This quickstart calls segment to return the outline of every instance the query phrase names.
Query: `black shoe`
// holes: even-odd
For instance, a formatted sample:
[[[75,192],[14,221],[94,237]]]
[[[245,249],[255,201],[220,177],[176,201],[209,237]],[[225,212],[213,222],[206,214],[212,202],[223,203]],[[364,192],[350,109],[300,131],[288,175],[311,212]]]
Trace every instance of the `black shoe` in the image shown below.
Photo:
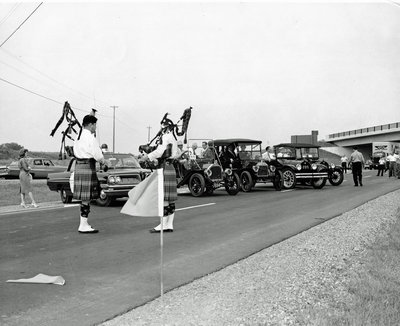
[[[362,182],[361,184],[360,182],[360,186],[363,186]]]
[[[356,187],[358,187],[358,184],[353,185]]]
[[[160,233],[161,231],[160,230],[152,229],[148,231],[151,233]],[[163,232],[173,232],[173,229],[165,229]]]
[[[78,231],[79,233],[84,234],[90,234],[97,233],[100,231],[96,229],[92,229],[94,230],[86,231]]]

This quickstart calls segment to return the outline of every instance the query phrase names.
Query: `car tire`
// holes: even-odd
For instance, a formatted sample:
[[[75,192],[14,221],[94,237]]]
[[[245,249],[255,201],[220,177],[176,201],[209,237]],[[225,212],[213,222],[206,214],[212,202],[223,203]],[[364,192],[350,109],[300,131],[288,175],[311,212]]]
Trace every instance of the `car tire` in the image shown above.
[[[296,176],[294,172],[289,168],[285,168],[282,170],[283,182],[283,189],[293,189],[296,185]]]
[[[60,195],[62,203],[67,204],[72,202],[72,196],[70,195],[68,195],[67,191],[64,187],[60,189]]]
[[[312,179],[312,182],[311,182],[314,189],[322,189],[325,185],[327,181],[327,178],[319,178],[317,179]]]
[[[193,197],[199,197],[203,195],[205,191],[205,180],[203,176],[199,173],[195,173],[190,177],[189,181],[188,186],[191,193]]]
[[[109,206],[113,201],[113,198],[112,198],[108,196],[102,191],[101,192],[99,198],[96,199],[96,204],[100,206],[105,207]]]
[[[329,175],[329,180],[330,184],[334,186],[338,186],[343,182],[344,178],[344,176],[343,171],[338,170],[334,170],[330,176]]]
[[[232,173],[232,175],[228,176],[225,177],[224,181],[224,185],[226,190],[229,195],[237,195],[241,188],[241,184],[239,176],[235,173]]]
[[[252,189],[254,185],[254,182],[250,172],[246,171],[243,171],[240,176],[240,183],[242,191],[246,192],[250,192]]]

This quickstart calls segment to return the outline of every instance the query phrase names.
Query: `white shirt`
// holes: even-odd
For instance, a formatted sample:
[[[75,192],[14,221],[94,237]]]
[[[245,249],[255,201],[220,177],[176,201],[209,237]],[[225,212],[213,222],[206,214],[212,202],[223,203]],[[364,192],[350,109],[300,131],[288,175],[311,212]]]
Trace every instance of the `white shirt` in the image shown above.
[[[168,144],[172,144],[172,157],[176,157],[177,153],[177,141],[176,141],[174,136],[173,136],[172,132],[171,132],[164,134],[162,137],[162,144],[159,144],[157,148],[152,152],[148,154],[148,158],[153,161],[161,157],[166,149]]]
[[[74,144],[74,149],[73,147],[75,157],[82,159],[93,158],[97,161],[105,160],[99,144],[97,140],[91,132],[87,129],[83,129],[79,140],[76,140]]]
[[[348,158],[346,156],[342,156],[344,157],[341,157],[341,162],[343,162],[347,163],[348,162]]]

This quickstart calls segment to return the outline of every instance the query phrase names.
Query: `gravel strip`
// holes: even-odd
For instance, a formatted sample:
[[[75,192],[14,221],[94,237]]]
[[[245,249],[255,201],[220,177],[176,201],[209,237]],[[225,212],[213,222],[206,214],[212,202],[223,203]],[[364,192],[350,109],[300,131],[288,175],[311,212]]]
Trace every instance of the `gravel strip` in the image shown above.
[[[298,314],[309,306],[322,309],[351,302],[351,297],[345,289],[346,275],[355,267],[367,248],[381,235],[389,232],[391,225],[399,219],[400,211],[400,190],[391,193],[371,201],[357,208],[257,253],[228,267],[164,294],[164,309],[159,298],[127,313],[102,324],[103,326],[122,325],[299,325]]]

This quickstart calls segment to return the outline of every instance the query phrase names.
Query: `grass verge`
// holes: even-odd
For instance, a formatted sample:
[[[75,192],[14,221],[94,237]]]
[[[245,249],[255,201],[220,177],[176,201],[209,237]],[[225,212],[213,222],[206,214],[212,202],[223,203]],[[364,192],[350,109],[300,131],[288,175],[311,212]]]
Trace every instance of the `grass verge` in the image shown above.
[[[11,180],[0,179],[0,206],[19,205],[21,201],[20,198],[20,186],[19,179],[15,179]],[[33,179],[32,182],[32,191],[35,201],[39,204],[42,202],[50,202],[57,201],[61,202],[59,193],[52,191],[50,191],[46,183],[48,181],[44,179]],[[27,195],[26,202],[30,205],[30,199]]]
[[[400,251],[400,210],[397,213],[397,220],[388,234],[382,234],[373,245],[368,248],[365,254],[347,274],[346,291],[351,299],[350,302],[335,302],[327,309],[322,310],[318,308],[311,307],[302,312],[298,319],[303,324],[325,326],[323,325],[341,326],[345,325],[358,326],[400,325]]]

